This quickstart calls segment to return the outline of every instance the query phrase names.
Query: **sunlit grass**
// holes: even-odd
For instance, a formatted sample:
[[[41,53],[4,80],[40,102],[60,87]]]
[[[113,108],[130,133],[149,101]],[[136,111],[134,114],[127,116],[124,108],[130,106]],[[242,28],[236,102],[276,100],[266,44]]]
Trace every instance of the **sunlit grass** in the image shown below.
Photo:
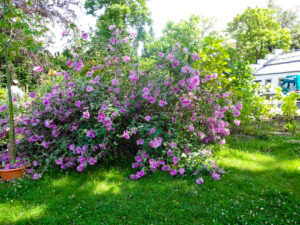
[[[292,137],[276,137],[266,140],[231,138],[225,146],[214,146],[214,153],[218,164],[225,169],[226,173],[219,181],[214,181],[210,177],[206,177],[203,185],[195,185],[195,178],[185,177],[174,178],[163,172],[159,172],[137,181],[127,179],[132,171],[129,162],[106,166],[98,165],[81,173],[73,171],[63,172],[55,168],[49,172],[39,181],[24,179],[9,183],[0,182],[0,224],[159,224],[295,224],[299,223],[300,201],[300,161],[299,157],[300,147],[299,142]]]

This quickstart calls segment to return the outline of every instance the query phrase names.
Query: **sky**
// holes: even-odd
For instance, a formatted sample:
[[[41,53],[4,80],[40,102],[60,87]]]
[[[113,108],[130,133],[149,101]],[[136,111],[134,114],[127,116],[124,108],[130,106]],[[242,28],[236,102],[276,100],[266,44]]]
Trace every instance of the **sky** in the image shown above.
[[[179,21],[188,19],[192,14],[199,15],[203,15],[207,17],[214,17],[216,20],[215,28],[220,31],[224,30],[228,22],[232,21],[235,16],[242,13],[248,7],[266,7],[268,0],[149,0],[147,4],[152,14],[154,32],[156,37],[160,36],[165,25],[169,21],[179,22]],[[95,27],[96,21],[94,17],[85,15],[85,11],[83,7],[79,9],[76,9],[78,17],[78,24],[81,30],[88,31],[91,26],[91,28]],[[55,44],[50,47],[51,52],[61,51],[65,45],[65,41],[60,39],[63,28],[55,27]],[[275,0],[275,3],[286,9],[298,9],[299,16],[300,18],[300,0]],[[82,1],[84,4],[84,0],[80,0]]]

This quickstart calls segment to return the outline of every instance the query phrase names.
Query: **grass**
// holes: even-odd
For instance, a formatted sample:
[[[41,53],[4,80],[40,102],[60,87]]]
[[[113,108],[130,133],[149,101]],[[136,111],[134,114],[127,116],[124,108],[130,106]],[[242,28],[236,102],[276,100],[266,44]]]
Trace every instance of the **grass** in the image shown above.
[[[72,171],[64,172],[54,169],[49,172],[39,181],[24,179],[8,183],[0,183],[0,224],[173,224],[300,224],[300,161],[299,157],[300,147],[300,140],[293,137],[281,137],[275,136],[268,140],[263,140],[244,138],[231,138],[225,146],[217,146],[214,151],[218,162],[227,172],[218,182],[206,176],[204,185],[196,185],[194,179],[186,177],[173,178],[161,171],[137,181],[132,181],[127,178],[132,171],[129,167],[129,161],[113,165],[99,165],[82,173]]]

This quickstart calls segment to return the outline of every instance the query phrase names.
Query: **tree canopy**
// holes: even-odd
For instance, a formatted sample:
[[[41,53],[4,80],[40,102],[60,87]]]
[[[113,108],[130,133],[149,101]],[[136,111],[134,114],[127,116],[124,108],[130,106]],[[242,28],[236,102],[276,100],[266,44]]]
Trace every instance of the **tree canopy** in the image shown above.
[[[281,24],[276,19],[273,15],[274,11],[269,9],[257,8],[250,8],[248,7],[243,14],[236,16],[233,21],[228,24],[227,30],[232,36],[236,41],[236,47],[240,53],[245,59],[251,63],[256,63],[258,59],[264,58],[264,56],[276,48],[281,48],[287,50],[290,48],[292,38],[290,33],[287,28],[281,28]]]

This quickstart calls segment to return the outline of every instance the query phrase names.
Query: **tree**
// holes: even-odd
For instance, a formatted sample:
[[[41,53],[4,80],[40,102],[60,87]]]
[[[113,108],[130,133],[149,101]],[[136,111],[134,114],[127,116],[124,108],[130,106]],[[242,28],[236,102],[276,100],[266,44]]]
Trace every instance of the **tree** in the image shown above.
[[[8,44],[8,48],[9,72],[14,78],[20,80],[22,86],[33,85],[39,82],[39,77],[37,73],[32,72],[32,68],[36,65],[40,64],[45,59],[45,55],[50,55],[44,50],[45,43],[48,39],[49,35],[47,26],[49,22],[55,23],[67,26],[73,21],[69,18],[75,19],[76,17],[75,11],[71,8],[79,4],[79,0],[63,0],[59,1],[51,0],[47,1],[43,0],[6,0],[7,10],[6,21],[7,34],[9,39]],[[3,26],[4,28],[3,12],[0,12],[0,44],[0,83],[2,87],[7,82],[4,71],[4,51],[4,35]]]
[[[97,27],[96,36],[101,37],[105,42],[110,37],[109,28],[110,25],[116,25],[118,28],[126,30],[133,30],[136,32],[135,45],[137,45],[139,41],[145,40],[146,33],[145,28],[146,25],[150,26],[152,22],[150,16],[151,14],[149,10],[146,5],[147,0],[86,0],[85,5],[86,10],[87,8],[87,14],[95,15],[100,10],[104,10],[103,14],[100,15],[97,22]]]
[[[279,6],[280,5],[275,4],[274,0],[269,0],[268,4],[268,8],[275,10],[275,15],[276,19],[280,22],[282,28],[287,28],[290,32],[292,36],[292,42],[291,49],[300,49],[300,28],[299,11],[296,9],[288,9],[286,10]]]
[[[240,54],[240,55],[245,57],[245,59],[251,63],[257,63],[257,60],[263,58],[275,48],[281,48],[285,50],[289,50],[291,43],[291,35],[287,28],[281,28],[280,24],[273,15],[274,11],[269,9],[257,8],[250,8],[248,7],[243,14],[236,16],[232,22],[228,24],[227,30],[236,41],[236,47]]]
[[[149,37],[145,44],[145,48],[143,50],[143,56],[157,55],[158,52],[165,52],[174,45],[178,42],[182,48],[188,48],[192,52],[198,52],[201,48],[204,43],[205,38],[209,36],[217,36],[217,32],[213,30],[214,26],[214,22],[215,22],[213,18],[207,18],[201,15],[193,15],[187,20],[183,20],[178,23],[175,23],[171,21],[167,23],[163,31],[163,36],[156,41],[153,37]]]

